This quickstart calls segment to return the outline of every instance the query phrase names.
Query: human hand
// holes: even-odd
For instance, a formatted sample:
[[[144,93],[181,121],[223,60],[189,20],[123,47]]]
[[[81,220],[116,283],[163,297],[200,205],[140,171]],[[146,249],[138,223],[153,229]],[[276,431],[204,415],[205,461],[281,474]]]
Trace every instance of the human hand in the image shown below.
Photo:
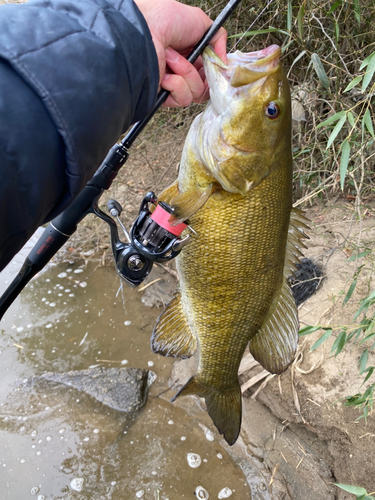
[[[191,102],[201,102],[208,98],[208,88],[203,69],[201,57],[193,64],[189,63],[186,58],[191,50],[213,23],[210,19],[201,9],[185,5],[174,0],[134,0],[145,18],[150,30],[158,57],[160,78],[159,85],[170,93],[163,106],[174,107],[188,106]],[[227,33],[222,27],[212,40],[211,44],[218,55],[226,62],[226,49]]]

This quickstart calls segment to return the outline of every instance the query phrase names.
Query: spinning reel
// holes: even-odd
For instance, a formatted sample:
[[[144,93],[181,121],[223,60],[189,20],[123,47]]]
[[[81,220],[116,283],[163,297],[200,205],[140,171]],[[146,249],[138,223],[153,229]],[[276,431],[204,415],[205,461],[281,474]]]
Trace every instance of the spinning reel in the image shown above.
[[[189,241],[190,235],[180,238],[181,234],[188,226],[186,221],[173,226],[168,221],[173,211],[171,207],[165,202],[158,202],[154,192],[150,191],[146,195],[141,204],[138,216],[129,233],[124,226],[119,218],[122,211],[121,205],[115,200],[109,200],[107,206],[111,217],[98,208],[97,203],[93,202],[92,211],[110,226],[112,251],[116,264],[117,273],[132,287],[140,285],[150,272],[154,262],[166,262],[175,258]],[[115,219],[123,231],[127,242],[122,242],[119,237],[117,225]],[[156,205],[155,211],[151,212],[149,204]]]

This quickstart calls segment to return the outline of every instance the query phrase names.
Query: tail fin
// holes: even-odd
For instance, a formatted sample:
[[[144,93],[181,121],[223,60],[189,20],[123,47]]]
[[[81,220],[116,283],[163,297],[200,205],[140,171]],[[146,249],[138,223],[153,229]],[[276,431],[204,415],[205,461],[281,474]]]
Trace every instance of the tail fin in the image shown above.
[[[241,392],[239,382],[231,388],[220,391],[212,387],[207,387],[200,383],[194,375],[170,401],[174,402],[178,396],[191,395],[197,395],[205,398],[206,403],[209,414],[220,434],[223,434],[225,439],[229,445],[233,445],[236,441],[240,432],[242,409]]]

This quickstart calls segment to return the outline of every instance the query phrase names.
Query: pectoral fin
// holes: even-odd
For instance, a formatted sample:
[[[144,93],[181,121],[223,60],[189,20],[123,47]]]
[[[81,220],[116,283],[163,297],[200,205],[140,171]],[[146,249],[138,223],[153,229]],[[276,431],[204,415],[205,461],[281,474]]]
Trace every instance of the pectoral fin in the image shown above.
[[[242,406],[240,385],[238,383],[225,390],[220,390],[201,384],[197,376],[193,376],[174,397],[171,401],[174,402],[177,397],[187,395],[197,395],[205,398],[208,412],[220,434],[223,434],[225,439],[229,445],[233,445],[236,441],[240,432],[241,424]]]
[[[177,196],[179,194],[178,181],[176,180],[170,185],[162,191],[158,197],[158,201],[162,201],[170,205],[171,204],[171,200]]]
[[[214,190],[214,184],[211,184],[205,188],[200,188],[198,187],[179,194],[170,201],[173,209],[173,213],[168,222],[173,226],[185,221],[200,209],[206,202]]]
[[[153,352],[170,357],[178,357],[184,359],[191,357],[195,353],[197,346],[197,342],[196,338],[193,334],[181,306],[181,295],[178,291],[172,301],[166,307],[158,319],[152,334],[151,341],[151,347]]]

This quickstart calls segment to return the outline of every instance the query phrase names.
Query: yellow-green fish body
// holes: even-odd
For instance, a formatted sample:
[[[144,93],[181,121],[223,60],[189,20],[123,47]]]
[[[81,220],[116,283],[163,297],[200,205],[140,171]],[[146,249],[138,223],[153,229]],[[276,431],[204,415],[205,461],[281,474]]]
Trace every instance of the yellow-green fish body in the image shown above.
[[[152,337],[152,349],[164,355],[189,357],[199,348],[199,367],[196,375],[190,379],[177,395],[196,394],[205,398],[209,414],[230,445],[236,441],[241,426],[241,393],[238,378],[238,368],[247,344],[256,359],[268,370],[277,373],[283,372],[294,358],[298,337],[298,323],[296,307],[286,278],[293,266],[293,253],[298,254],[304,225],[302,215],[293,213],[294,224],[290,223],[292,196],[291,118],[289,87],[279,62],[280,49],[275,45],[261,51],[248,54],[235,53],[227,66],[208,48],[204,57],[205,69],[210,85],[211,103],[204,113],[196,118],[187,137],[177,183],[161,194],[160,199],[171,203],[174,208],[175,222],[187,218],[195,233],[176,261],[180,280],[180,290],[159,318]]]

